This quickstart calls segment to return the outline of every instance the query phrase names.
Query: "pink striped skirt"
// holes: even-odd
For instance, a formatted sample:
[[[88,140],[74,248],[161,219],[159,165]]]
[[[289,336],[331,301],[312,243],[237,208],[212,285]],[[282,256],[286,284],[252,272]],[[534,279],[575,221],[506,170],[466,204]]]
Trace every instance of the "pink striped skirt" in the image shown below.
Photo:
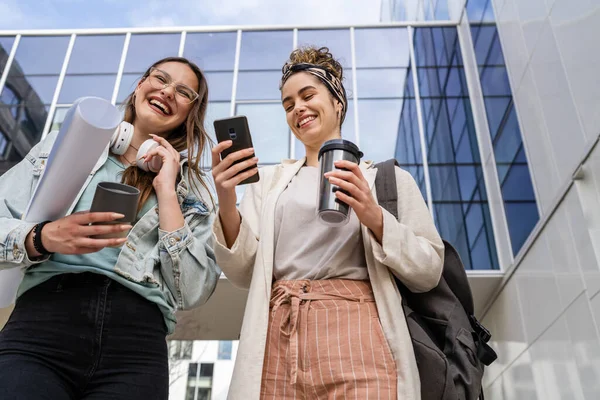
[[[395,362],[381,327],[371,286],[368,281],[333,279],[313,281],[308,280],[278,281],[274,283],[271,295],[269,324],[261,386],[261,399],[397,399],[397,378]]]

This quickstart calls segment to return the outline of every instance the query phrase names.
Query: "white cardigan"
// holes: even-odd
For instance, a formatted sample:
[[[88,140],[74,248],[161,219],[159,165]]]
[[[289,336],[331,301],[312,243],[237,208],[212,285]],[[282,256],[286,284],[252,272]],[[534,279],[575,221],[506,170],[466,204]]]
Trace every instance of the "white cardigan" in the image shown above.
[[[444,247],[417,185],[411,175],[400,168],[396,168],[399,220],[383,209],[384,227],[382,245],[379,244],[369,229],[361,225],[368,271],[382,326],[397,366],[398,384],[398,399],[420,400],[420,382],[415,358],[401,303],[401,297],[393,279],[392,273],[414,292],[425,292],[437,286],[442,271]],[[239,234],[231,249],[226,248],[220,218],[216,217],[213,227],[217,263],[235,286],[249,289],[239,346],[228,396],[229,400],[251,400],[259,398],[269,316],[269,305],[273,273],[275,208],[278,198],[304,163],[304,159],[298,161],[286,160],[282,164],[260,168],[260,181],[247,187],[240,206],[242,221]],[[370,163],[361,163],[361,170],[375,196],[374,183],[377,169]]]

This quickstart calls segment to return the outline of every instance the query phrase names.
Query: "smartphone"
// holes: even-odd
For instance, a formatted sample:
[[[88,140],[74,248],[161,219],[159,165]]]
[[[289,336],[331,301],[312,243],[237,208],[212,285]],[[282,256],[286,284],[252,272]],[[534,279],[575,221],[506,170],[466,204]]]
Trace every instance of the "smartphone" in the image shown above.
[[[224,150],[221,154],[221,159],[225,158],[228,155],[237,151],[253,147],[252,140],[246,116],[237,116],[233,117],[215,120],[213,124],[215,129],[216,137],[219,143],[230,139],[233,143],[232,146]],[[241,185],[259,181],[259,174],[257,173],[239,183]],[[233,163],[235,164],[242,162],[255,156],[253,152],[253,154],[237,161]],[[254,167],[251,167],[237,173],[242,173]]]

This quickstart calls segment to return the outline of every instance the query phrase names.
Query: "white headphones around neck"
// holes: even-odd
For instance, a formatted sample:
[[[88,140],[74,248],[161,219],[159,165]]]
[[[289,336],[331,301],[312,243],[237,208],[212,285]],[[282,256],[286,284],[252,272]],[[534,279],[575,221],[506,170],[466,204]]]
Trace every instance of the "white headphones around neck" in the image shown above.
[[[114,133],[109,144],[111,152],[116,155],[121,155],[125,154],[130,145],[133,138],[134,130],[133,125],[125,121],[122,121],[117,128]],[[160,169],[162,165],[162,159],[159,157],[154,157],[148,162],[143,161],[142,157],[151,150],[159,146],[159,143],[152,139],[148,139],[141,144],[137,152],[136,159],[137,167],[145,171],[149,171],[157,173]]]

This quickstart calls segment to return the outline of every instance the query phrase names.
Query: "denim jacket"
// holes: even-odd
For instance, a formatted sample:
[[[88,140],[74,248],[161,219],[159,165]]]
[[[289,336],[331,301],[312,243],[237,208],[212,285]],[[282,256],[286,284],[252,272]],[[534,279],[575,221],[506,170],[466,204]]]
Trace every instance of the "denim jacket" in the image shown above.
[[[205,303],[213,292],[220,274],[213,250],[212,226],[214,211],[203,199],[209,198],[208,192],[198,183],[202,198],[198,198],[190,187],[187,172],[187,159],[181,161],[181,178],[176,191],[186,225],[176,231],[170,232],[159,229],[158,206],[153,207],[133,226],[114,266],[114,272],[133,282],[158,285],[174,309],[188,309]],[[53,132],[44,140],[36,145],[23,160],[0,177],[0,269],[19,267],[24,270],[48,259],[32,260],[26,255],[25,240],[35,223],[26,222],[21,219],[43,171],[56,136]],[[108,147],[97,162],[67,214],[71,213],[94,174],[108,158]]]

